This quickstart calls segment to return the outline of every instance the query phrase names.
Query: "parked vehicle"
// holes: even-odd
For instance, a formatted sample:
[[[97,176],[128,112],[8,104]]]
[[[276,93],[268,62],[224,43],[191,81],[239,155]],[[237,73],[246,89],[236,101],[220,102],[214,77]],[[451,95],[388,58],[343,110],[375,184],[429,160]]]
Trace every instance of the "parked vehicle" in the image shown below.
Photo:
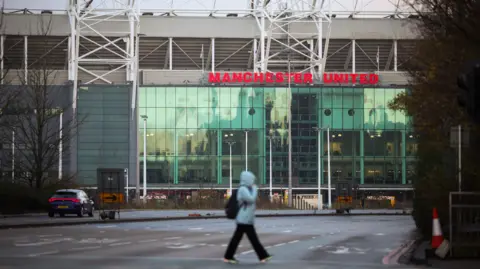
[[[50,208],[48,214],[49,217],[53,217],[58,213],[62,218],[66,214],[75,214],[79,217],[83,217],[84,215],[88,214],[89,217],[93,217],[94,213],[94,203],[83,190],[73,189],[62,189],[57,191],[49,200]]]

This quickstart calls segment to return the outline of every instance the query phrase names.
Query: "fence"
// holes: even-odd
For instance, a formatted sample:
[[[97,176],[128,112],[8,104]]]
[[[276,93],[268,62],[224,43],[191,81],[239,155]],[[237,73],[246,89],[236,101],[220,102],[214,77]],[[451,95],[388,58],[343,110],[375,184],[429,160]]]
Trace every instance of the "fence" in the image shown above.
[[[450,256],[457,258],[476,258],[480,257],[480,192],[450,192],[449,199],[449,224],[450,246]]]

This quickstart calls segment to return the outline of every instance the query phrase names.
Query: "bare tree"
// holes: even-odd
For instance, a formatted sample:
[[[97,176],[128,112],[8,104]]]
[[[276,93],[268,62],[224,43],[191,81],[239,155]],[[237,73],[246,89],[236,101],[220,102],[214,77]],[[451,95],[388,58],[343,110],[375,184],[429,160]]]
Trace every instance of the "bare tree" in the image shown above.
[[[74,118],[72,112],[71,85],[61,85],[57,78],[58,71],[54,69],[57,59],[49,55],[53,49],[49,43],[49,33],[51,26],[51,19],[41,22],[38,30],[41,34],[41,42],[45,43],[37,46],[40,50],[40,57],[33,59],[27,68],[27,72],[17,71],[19,83],[13,87],[17,93],[2,118],[3,141],[13,146],[12,150],[4,152],[6,162],[4,166],[12,167],[14,173],[12,179],[17,182],[27,184],[31,187],[39,189],[53,182],[72,180],[73,176],[65,172],[59,173],[60,161],[65,159],[69,155],[71,140],[76,134],[76,130],[83,120]]]
[[[10,85],[10,81],[8,80],[7,75],[9,72],[10,67],[6,59],[5,55],[1,54],[0,57],[0,63],[2,67],[2,71],[0,73],[0,122],[2,116],[5,115],[3,112],[9,109],[9,105],[13,104],[14,99],[16,99],[18,92],[13,89]],[[4,31],[5,27],[4,20],[4,11],[3,13],[4,8],[2,3],[2,7],[0,9],[0,31]]]

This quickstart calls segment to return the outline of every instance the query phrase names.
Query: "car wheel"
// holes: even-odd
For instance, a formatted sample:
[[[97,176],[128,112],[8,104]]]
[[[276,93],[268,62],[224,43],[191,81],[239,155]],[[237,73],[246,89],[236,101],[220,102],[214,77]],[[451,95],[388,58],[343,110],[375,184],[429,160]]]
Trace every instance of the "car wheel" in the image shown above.
[[[48,216],[51,218],[55,217],[54,216],[54,212],[48,212]]]
[[[94,215],[94,208],[92,205],[90,212],[88,214],[89,217],[93,217]]]
[[[78,217],[83,217],[84,215],[84,208],[82,207],[77,214]]]

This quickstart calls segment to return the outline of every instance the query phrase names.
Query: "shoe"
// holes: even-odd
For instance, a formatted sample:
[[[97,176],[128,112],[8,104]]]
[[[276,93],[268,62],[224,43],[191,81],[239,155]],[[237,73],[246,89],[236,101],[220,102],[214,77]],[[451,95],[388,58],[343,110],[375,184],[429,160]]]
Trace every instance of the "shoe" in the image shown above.
[[[269,257],[263,259],[259,262],[264,263],[265,263],[269,261],[269,260],[273,258],[273,256],[269,255],[271,256],[267,256]]]
[[[239,262],[235,259],[228,259],[224,258],[224,262],[227,263],[233,264],[237,264]]]

